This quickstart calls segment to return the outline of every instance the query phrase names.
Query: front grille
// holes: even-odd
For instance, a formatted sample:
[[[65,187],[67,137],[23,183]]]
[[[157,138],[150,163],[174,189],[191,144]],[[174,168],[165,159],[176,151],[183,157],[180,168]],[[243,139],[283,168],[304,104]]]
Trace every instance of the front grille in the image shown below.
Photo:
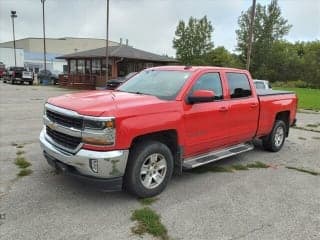
[[[47,117],[52,121],[67,127],[72,127],[78,129],[82,129],[83,123],[83,119],[81,118],[72,117],[61,114],[47,109],[46,112]]]
[[[81,138],[68,135],[62,133],[51,129],[50,129],[47,125],[46,130],[47,135],[51,137],[54,141],[60,145],[70,149],[73,149],[77,148],[81,141]]]

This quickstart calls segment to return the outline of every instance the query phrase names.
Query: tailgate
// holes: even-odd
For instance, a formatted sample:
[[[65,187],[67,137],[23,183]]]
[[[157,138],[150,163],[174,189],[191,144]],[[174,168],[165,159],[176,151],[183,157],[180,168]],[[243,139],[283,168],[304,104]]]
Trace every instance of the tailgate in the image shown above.
[[[32,72],[24,71],[22,73],[22,78],[32,78],[33,73]]]

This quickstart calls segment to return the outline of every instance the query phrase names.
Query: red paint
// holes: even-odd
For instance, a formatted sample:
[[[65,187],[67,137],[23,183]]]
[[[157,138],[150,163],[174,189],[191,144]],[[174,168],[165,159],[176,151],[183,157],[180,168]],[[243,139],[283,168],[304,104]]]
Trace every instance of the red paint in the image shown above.
[[[111,147],[99,147],[84,145],[84,148],[104,151],[118,149],[129,149],[134,138],[143,135],[164,130],[176,130],[178,137],[178,144],[184,147],[184,153],[185,157],[207,152],[207,151],[251,140],[256,137],[264,136],[271,132],[277,112],[290,111],[290,125],[294,121],[296,113],[297,99],[295,94],[287,94],[267,96],[258,98],[252,79],[248,71],[244,70],[215,67],[194,67],[186,69],[182,66],[164,66],[153,69],[188,71],[193,72],[174,101],[162,100],[152,96],[134,94],[122,92],[100,91],[91,91],[65,95],[49,99],[48,103],[64,108],[76,111],[80,114],[94,116],[116,116],[116,145]],[[212,102],[188,104],[186,100],[190,90],[196,80],[202,75],[210,72],[219,73],[223,89],[223,100],[216,100]],[[252,92],[251,96],[243,98],[231,99],[226,74],[227,72],[242,73],[246,75],[249,80]],[[212,93],[201,91],[196,94],[207,97]]]

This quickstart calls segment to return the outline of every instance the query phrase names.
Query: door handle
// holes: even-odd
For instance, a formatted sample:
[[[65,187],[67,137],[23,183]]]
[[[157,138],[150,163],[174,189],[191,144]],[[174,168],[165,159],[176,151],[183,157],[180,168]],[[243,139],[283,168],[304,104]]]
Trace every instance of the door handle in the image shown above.
[[[249,107],[254,108],[258,106],[258,104],[257,103],[253,103],[249,105],[251,106]]]
[[[220,112],[224,112],[228,111],[228,108],[226,107],[220,107],[219,110]]]

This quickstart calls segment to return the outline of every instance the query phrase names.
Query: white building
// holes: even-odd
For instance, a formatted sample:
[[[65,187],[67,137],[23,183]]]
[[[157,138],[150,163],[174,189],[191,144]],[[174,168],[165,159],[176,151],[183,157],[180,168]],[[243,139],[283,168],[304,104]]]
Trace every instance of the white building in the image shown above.
[[[64,37],[62,38],[46,38],[46,66],[48,70],[54,70],[58,71],[63,72],[67,66],[67,62],[63,59],[55,59],[59,56],[98,48],[105,47],[106,43],[106,39],[80,38]],[[16,40],[17,59],[17,66],[23,66],[28,68],[36,72],[44,68],[43,58],[43,38],[26,38],[22,39]],[[0,51],[0,62],[4,62],[7,67],[14,66],[14,60],[13,41],[6,42],[0,43],[0,49],[5,49]],[[109,41],[109,46],[116,46],[120,44],[117,42]],[[11,61],[13,58],[13,62]]]
[[[7,66],[5,67],[13,66],[15,65],[14,54],[14,48],[0,47],[0,62],[2,62]],[[16,65],[20,67],[23,67],[24,65],[24,50],[19,48],[17,48],[16,51]]]

